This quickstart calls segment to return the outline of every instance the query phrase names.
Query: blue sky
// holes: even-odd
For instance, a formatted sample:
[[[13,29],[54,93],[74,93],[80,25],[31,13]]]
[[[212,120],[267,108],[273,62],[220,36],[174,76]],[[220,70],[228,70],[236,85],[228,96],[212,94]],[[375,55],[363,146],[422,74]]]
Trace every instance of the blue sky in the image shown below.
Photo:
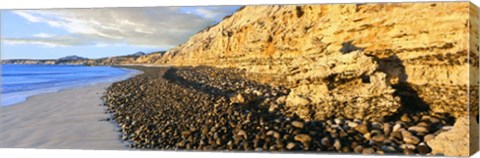
[[[145,8],[110,8],[88,9],[66,9],[44,10],[14,10],[1,12],[1,59],[54,59],[70,55],[76,55],[91,58],[97,58],[130,54],[140,51],[150,52],[169,49],[185,42],[192,35],[208,26],[219,22],[224,16],[232,14],[240,6],[218,6],[214,7],[167,7]]]

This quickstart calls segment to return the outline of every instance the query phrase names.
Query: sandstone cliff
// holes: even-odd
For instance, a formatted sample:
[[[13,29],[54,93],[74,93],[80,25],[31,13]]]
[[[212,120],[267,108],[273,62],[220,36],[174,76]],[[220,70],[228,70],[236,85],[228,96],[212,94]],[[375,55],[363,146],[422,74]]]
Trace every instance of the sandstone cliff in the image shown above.
[[[220,67],[237,67],[251,73],[251,77],[264,82],[287,85],[292,91],[287,99],[287,105],[305,119],[320,119],[338,114],[351,118],[378,118],[378,116],[388,116],[400,110],[422,110],[441,113],[449,113],[455,116],[465,115],[468,110],[468,83],[469,67],[478,72],[478,55],[469,53],[469,3],[465,2],[445,3],[397,3],[375,4],[345,4],[296,6],[292,5],[280,6],[246,6],[215,26],[209,27],[193,36],[185,43],[168,51],[165,55],[147,60],[159,64],[186,65],[206,65]]]

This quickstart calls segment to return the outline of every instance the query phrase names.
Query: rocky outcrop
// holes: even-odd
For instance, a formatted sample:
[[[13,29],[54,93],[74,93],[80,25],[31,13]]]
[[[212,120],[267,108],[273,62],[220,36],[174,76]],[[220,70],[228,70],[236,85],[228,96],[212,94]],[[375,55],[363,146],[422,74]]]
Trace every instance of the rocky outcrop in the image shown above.
[[[287,98],[287,106],[289,107],[304,119],[311,120],[323,120],[331,116],[340,115],[349,118],[359,118],[376,119],[394,114],[401,107],[400,98],[393,95],[395,90],[386,82],[386,73],[376,71],[379,66],[372,57],[367,57],[360,51],[355,51],[347,54],[339,55],[329,59],[322,59],[301,69],[291,70],[291,73],[298,75],[287,76],[287,80],[295,82],[300,81],[297,86],[293,87]],[[304,76],[309,76],[304,82]],[[314,85],[309,83],[314,81]]]
[[[283,84],[291,88],[292,92],[288,97],[289,107],[305,119],[320,119],[334,113],[339,113],[348,117],[371,117],[388,116],[399,110],[420,110],[441,113],[449,113],[454,116],[461,116],[467,114],[468,94],[468,79],[469,62],[478,67],[478,60],[474,59],[468,60],[469,53],[468,48],[469,10],[470,2],[457,2],[453,3],[402,3],[309,5],[299,6],[290,5],[280,6],[246,6],[215,26],[209,27],[193,36],[185,43],[150,61],[158,64],[187,65],[206,65],[220,67],[233,67],[247,70],[255,80],[273,84]],[[370,83],[361,82],[369,79]],[[374,110],[373,107],[381,107]]]
[[[469,129],[470,125],[476,126],[478,130],[478,125],[474,119],[475,118],[470,118],[466,117],[458,118],[452,129],[446,132],[441,133],[432,139],[427,141],[427,143],[432,149],[432,154],[444,154],[450,156],[469,156],[479,149],[470,149],[470,140],[474,140],[470,138]],[[477,136],[475,140],[478,140]]]

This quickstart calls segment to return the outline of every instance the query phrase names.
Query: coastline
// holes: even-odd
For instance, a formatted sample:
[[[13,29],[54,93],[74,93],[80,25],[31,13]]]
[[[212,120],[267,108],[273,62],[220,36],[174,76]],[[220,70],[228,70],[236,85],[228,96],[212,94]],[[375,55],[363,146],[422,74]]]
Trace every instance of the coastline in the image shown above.
[[[52,92],[43,93],[27,97],[25,101],[6,106],[0,106],[1,116],[1,136],[0,148],[33,148],[56,149],[88,149],[103,150],[126,149],[126,146],[120,140],[117,132],[118,128],[116,124],[107,120],[110,116],[105,113],[102,97],[107,89],[112,83],[128,79],[142,73],[141,71],[129,69],[130,72],[124,76],[114,80],[69,87]],[[121,69],[127,69],[122,66]]]
[[[221,69],[209,67],[185,67],[125,65],[112,65],[124,69],[133,69],[139,72],[121,81],[84,86],[30,97],[26,102],[0,108],[2,112],[2,132],[0,148],[36,148],[59,149],[90,149],[101,150],[130,149],[201,150],[208,151],[217,150],[240,151],[300,151],[307,152],[319,149],[327,152],[338,151],[368,154],[390,154],[398,152],[394,147],[383,147],[367,145],[368,139],[379,143],[393,139],[401,144],[412,144],[411,140],[419,140],[412,143],[418,145],[415,149],[405,148],[403,154],[426,154],[432,150],[425,145],[427,138],[437,134],[453,124],[452,120],[444,115],[423,113],[411,114],[405,113],[388,121],[354,120],[339,117],[329,118],[323,121],[309,121],[292,114],[284,104],[289,90],[284,87],[273,87],[245,79],[242,71],[234,69]],[[324,136],[343,134],[322,129],[331,129],[340,127],[351,134],[337,139]],[[247,142],[256,142],[260,139],[251,133],[263,135],[271,141],[260,144]],[[336,146],[325,144],[326,139],[337,142]],[[202,144],[197,142],[200,136],[209,139]],[[385,131],[372,137],[369,134],[379,130]],[[349,144],[347,139],[355,139],[356,145]],[[433,126],[436,130],[417,131]],[[405,135],[408,139],[395,138],[395,135]],[[259,131],[254,127],[261,127],[269,130]],[[170,122],[176,122],[176,127],[170,126]],[[215,137],[215,135],[226,135],[226,137]],[[258,121],[251,121],[251,115]],[[243,121],[242,125],[234,123]],[[217,127],[227,127],[221,130]]]

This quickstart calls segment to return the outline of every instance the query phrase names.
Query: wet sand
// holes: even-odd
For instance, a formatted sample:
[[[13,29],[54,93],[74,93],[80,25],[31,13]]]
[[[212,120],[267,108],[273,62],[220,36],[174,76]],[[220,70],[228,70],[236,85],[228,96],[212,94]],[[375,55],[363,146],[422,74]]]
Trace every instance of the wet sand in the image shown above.
[[[112,83],[104,83],[91,86],[87,86],[63,90],[58,92],[42,94],[28,98],[27,101],[13,105],[4,107],[0,107],[1,113],[1,139],[0,148],[33,148],[56,149],[126,149],[126,146],[120,141],[116,126],[113,122],[101,121],[110,116],[104,113],[104,109],[101,98],[106,88]]]

